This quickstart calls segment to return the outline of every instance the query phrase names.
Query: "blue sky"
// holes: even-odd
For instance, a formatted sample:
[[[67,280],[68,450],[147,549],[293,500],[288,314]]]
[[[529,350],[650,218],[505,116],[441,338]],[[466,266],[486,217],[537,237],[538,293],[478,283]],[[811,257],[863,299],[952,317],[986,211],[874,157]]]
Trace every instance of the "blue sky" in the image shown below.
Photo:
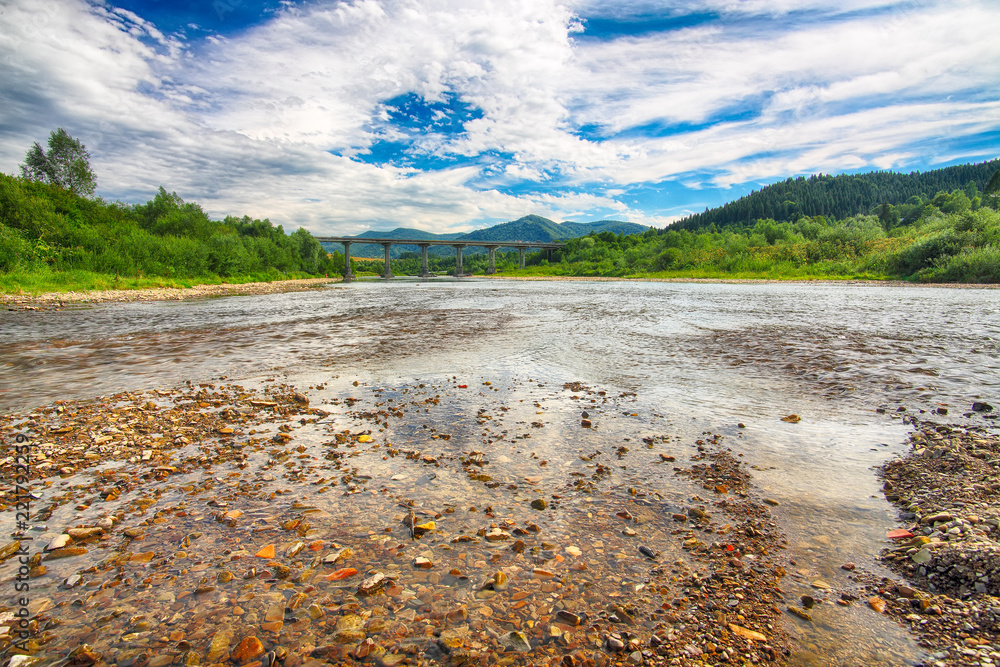
[[[465,231],[533,213],[560,221],[616,218],[660,226],[789,176],[884,169],[921,170],[1000,156],[1000,5],[993,0],[924,1],[826,0],[570,0],[460,0],[164,1],[7,0],[0,7],[0,171],[15,173],[28,148],[58,126],[84,141],[90,151],[101,197],[144,202],[162,185],[217,216],[246,214],[318,233],[345,234],[404,226],[439,232]]]

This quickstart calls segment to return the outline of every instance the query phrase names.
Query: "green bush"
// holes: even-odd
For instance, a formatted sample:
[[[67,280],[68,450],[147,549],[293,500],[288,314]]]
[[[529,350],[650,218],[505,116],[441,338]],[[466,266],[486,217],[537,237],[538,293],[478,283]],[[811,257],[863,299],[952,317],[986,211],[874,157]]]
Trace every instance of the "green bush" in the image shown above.
[[[90,285],[93,273],[115,277],[157,276],[190,279],[224,277],[267,276],[272,278],[303,272],[313,274],[328,273],[333,264],[314,237],[302,229],[289,236],[266,220],[229,217],[222,221],[211,220],[197,204],[185,203],[178,195],[161,188],[150,202],[134,206],[78,196],[62,188],[0,173],[0,271],[81,272]]]
[[[987,246],[989,247],[973,248],[945,258],[934,267],[921,271],[918,276],[921,281],[930,282],[996,283],[1000,283],[1000,247]]]

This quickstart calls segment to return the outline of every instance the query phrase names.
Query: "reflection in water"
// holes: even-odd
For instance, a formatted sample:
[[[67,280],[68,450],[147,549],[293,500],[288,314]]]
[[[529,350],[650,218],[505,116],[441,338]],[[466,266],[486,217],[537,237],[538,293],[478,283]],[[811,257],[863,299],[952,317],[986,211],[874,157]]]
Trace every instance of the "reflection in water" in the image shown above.
[[[472,496],[478,506],[525,501],[536,488],[559,496],[597,464],[579,459],[637,434],[692,441],[706,432],[717,433],[752,462],[760,492],[780,503],[775,511],[790,542],[785,590],[794,599],[819,578],[840,589],[852,586],[844,561],[879,572],[873,559],[894,516],[879,495],[870,468],[900,449],[906,426],[873,409],[920,411],[946,406],[954,420],[974,398],[1000,394],[1000,317],[991,291],[826,285],[730,285],[639,283],[358,283],[322,291],[184,303],[126,304],[63,312],[0,313],[0,403],[10,410],[131,389],[173,386],[220,376],[243,378],[250,387],[274,373],[293,383],[323,382],[328,398],[349,396],[368,385],[373,402],[400,403],[404,386],[457,377],[493,381],[507,400],[481,386],[424,423],[415,413],[383,425],[382,437],[402,450],[446,425],[452,440],[437,439],[433,457],[453,463],[442,467],[398,465],[398,459],[357,454],[352,459],[358,521],[338,527],[340,539],[372,538],[364,516],[396,516],[399,501],[416,498],[436,508],[461,507]],[[802,664],[901,664],[920,655],[900,631],[860,606],[844,610],[827,604],[813,610],[813,624],[787,619],[801,646],[795,660]],[[594,520],[590,505],[609,502],[629,484],[657,490],[657,502],[681,507],[691,491],[653,466],[633,463],[617,468],[591,498],[564,503],[545,531],[568,541]],[[607,407],[592,395],[576,400],[562,394],[561,383],[579,380],[609,389],[618,408],[595,430],[556,429],[554,425],[578,423],[580,409]],[[456,512],[437,519],[448,537],[483,527],[468,515]],[[299,499],[317,520],[334,508],[319,485]],[[472,478],[459,463],[475,450],[491,461],[488,481]],[[296,435],[311,452],[331,434],[319,428]],[[262,476],[275,468],[263,450],[245,463]],[[199,519],[193,514],[176,522],[178,534],[196,529]],[[790,412],[803,417],[798,425],[779,421]],[[392,531],[374,541],[389,545],[397,536]],[[531,430],[535,421],[544,423],[545,438]],[[489,561],[489,553],[469,553],[468,559]],[[73,524],[70,514],[51,521]],[[516,381],[521,393],[507,393]]]

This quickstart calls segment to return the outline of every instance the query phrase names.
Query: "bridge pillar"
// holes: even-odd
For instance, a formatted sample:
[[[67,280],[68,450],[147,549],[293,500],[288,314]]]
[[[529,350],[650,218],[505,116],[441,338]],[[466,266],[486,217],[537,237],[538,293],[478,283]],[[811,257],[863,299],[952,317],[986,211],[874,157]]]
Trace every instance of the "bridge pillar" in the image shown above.
[[[495,253],[498,246],[487,246],[488,254],[488,267],[486,271],[486,274],[490,275],[495,273]]]
[[[354,278],[351,268],[350,242],[344,242],[345,268],[343,278],[343,282],[352,282]]]
[[[546,260],[551,262],[552,257],[552,253],[551,249],[546,249]]]
[[[463,268],[463,247],[465,246],[456,245],[456,272],[455,277],[461,277],[464,275]]]
[[[429,246],[425,244],[420,245],[422,254],[422,267],[420,277],[425,278],[430,277],[429,267],[428,262],[428,252]]]
[[[519,256],[519,268],[523,269],[525,266],[525,260],[526,248],[520,247],[522,248],[518,248]]]
[[[390,253],[391,243],[383,243],[384,251],[384,267],[383,278],[387,280],[391,279],[393,276],[391,271],[390,258]]]

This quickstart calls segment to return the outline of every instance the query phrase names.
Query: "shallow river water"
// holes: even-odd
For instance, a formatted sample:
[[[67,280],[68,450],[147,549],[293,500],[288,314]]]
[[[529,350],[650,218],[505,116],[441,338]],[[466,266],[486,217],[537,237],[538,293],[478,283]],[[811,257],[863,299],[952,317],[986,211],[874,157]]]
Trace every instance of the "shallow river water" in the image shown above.
[[[0,313],[0,412],[17,414],[60,400],[89,399],[128,390],[166,389],[222,380],[261,390],[278,382],[309,390],[311,405],[331,412],[327,427],[303,424],[295,442],[316,449],[340,429],[364,426],[347,397],[390,412],[375,435],[388,446],[420,442],[440,461],[460,459],[474,449],[491,461],[483,470],[505,486],[492,489],[461,466],[407,467],[376,452],[359,452],[351,473],[381,494],[359,494],[355,509],[378,517],[403,500],[441,507],[522,505],[538,495],[560,499],[562,507],[542,524],[548,541],[579,540],[597,505],[628,500],[628,487],[682,509],[692,493],[650,455],[639,461],[634,452],[648,446],[687,460],[697,439],[711,437],[751,465],[755,495],[775,501],[772,511],[788,541],[783,589],[790,600],[813,591],[809,584],[821,579],[837,589],[851,585],[840,565],[851,561],[866,571],[886,575],[875,559],[896,516],[880,492],[873,468],[904,449],[909,417],[961,423],[973,400],[1000,399],[1000,293],[994,290],[818,284],[704,284],[469,280],[362,282],[310,292],[199,301],[106,305],[57,311]],[[860,604],[845,608],[826,603],[812,610],[812,623],[785,614],[783,622],[795,641],[793,664],[916,664],[924,657],[902,629]],[[642,538],[667,554],[670,525],[650,521]],[[455,513],[436,519],[445,537],[480,527]],[[317,492],[296,497],[319,517],[336,508]],[[615,552],[615,537],[583,544],[584,556]],[[88,518],[67,507],[49,520],[53,525]],[[87,478],[77,474],[41,494],[79,487]],[[274,468],[266,452],[249,455],[249,467]],[[451,558],[444,541],[427,545],[435,560]],[[597,480],[587,497],[572,494],[580,479]],[[53,563],[54,580],[78,570]],[[587,411],[594,427],[581,430],[581,412]],[[628,461],[614,451],[625,443],[632,452]],[[474,548],[463,570],[476,570]],[[448,434],[429,446],[426,433]],[[346,528],[343,536],[366,531],[358,525]],[[792,413],[802,418],[796,424],[781,420]]]

